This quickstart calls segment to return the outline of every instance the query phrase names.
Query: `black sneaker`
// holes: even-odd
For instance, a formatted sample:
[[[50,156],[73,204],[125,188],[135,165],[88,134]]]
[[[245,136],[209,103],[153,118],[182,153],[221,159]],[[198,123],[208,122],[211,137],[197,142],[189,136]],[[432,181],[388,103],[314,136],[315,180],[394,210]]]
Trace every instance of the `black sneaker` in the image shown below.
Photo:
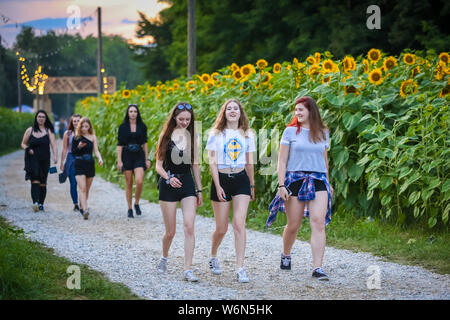
[[[43,204],[40,204],[38,205],[39,211],[44,211],[44,207]]]
[[[284,270],[291,270],[291,256],[289,255],[285,256],[284,254],[281,254],[281,257],[280,268]]]
[[[80,208],[78,204],[75,204],[73,210],[73,211],[78,212],[80,211]]]
[[[136,213],[136,215],[141,215],[142,214],[140,209],[139,204],[135,204],[134,206]]]
[[[328,276],[324,273],[323,269],[319,267],[319,268],[314,269],[312,276],[313,277],[321,281],[327,281],[329,280]]]
[[[128,212],[128,218],[134,218],[133,214],[133,210],[131,209],[129,209]]]

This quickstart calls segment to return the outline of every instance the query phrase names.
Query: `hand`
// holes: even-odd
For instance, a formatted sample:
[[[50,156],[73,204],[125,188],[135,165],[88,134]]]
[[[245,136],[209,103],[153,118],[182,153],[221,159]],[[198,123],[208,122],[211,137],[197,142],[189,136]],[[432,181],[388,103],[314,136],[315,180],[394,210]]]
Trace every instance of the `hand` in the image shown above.
[[[77,147],[79,149],[80,149],[86,146],[87,143],[83,142],[80,142]]]
[[[280,187],[278,190],[278,194],[280,197],[281,198],[285,201],[287,201],[289,196],[289,195],[286,188],[284,187]]]
[[[34,151],[31,149],[29,149],[29,153],[30,155],[34,155]]]
[[[330,189],[331,197],[333,197],[334,191],[333,187],[330,185]]]
[[[172,187],[177,188],[181,188],[182,184],[176,177],[171,177],[173,178],[170,178],[169,182]]]
[[[56,164],[57,164],[58,161],[56,156],[54,156],[53,160],[55,165]]]
[[[60,167],[60,171],[64,171],[64,163],[61,163]]]
[[[218,188],[216,187],[217,192],[217,196],[219,200],[219,201],[224,202],[226,202],[226,194],[223,189],[223,188],[219,186]]]
[[[150,160],[147,159],[146,162],[146,169],[149,169],[150,167]]]
[[[254,201],[255,199],[255,192],[254,187],[252,188],[251,186],[251,196],[250,201]]]
[[[196,194],[197,200],[197,205],[198,207],[202,205],[202,194],[203,193],[199,192]]]
[[[122,172],[123,166],[123,162],[118,162],[117,164],[117,168],[119,172]]]
[[[100,167],[104,166],[103,165],[103,160],[101,159],[100,158],[99,163]]]

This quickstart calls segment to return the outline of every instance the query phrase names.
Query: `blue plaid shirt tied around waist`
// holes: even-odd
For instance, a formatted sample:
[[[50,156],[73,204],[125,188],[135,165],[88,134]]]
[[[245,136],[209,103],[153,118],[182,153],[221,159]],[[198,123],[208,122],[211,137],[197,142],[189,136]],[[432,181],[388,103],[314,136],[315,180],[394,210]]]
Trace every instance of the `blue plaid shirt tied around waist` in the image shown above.
[[[313,179],[319,180],[323,181],[327,189],[328,197],[328,206],[326,215],[325,220],[325,227],[331,220],[331,191],[329,183],[328,184],[326,173],[305,173],[301,171],[287,171],[284,184],[287,188],[293,183],[299,180],[304,179],[302,186],[298,194],[298,200],[304,202],[316,199],[315,198],[315,188]],[[266,222],[266,226],[269,227],[276,219],[278,211],[285,212],[285,201],[277,194],[270,204],[269,209],[269,214],[268,218]],[[304,216],[309,218],[309,212],[306,204],[305,207]]]

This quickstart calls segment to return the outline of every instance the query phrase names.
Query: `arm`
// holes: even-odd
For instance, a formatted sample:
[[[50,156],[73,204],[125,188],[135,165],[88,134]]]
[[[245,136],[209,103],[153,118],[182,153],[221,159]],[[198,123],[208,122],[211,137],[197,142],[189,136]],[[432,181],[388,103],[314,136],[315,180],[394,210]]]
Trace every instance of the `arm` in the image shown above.
[[[253,152],[247,152],[246,155],[246,161],[245,168],[246,172],[249,177],[251,188],[251,200],[252,202],[255,198],[254,189],[254,171],[253,156]]]
[[[202,191],[201,193],[202,188],[200,171],[198,158],[199,152],[199,144],[197,138],[195,138],[194,143],[194,162],[192,166],[194,177],[197,188],[200,192],[196,192],[197,200],[197,205],[201,207],[202,201]]]
[[[290,147],[286,145],[280,144],[280,148],[278,158],[277,172],[278,178],[278,185],[284,185],[284,183],[286,172],[287,164],[289,153]],[[288,194],[286,187],[282,187],[278,189],[279,196],[285,200],[287,200],[289,195]]]
[[[213,150],[208,150],[208,154],[210,167],[210,171],[212,176],[213,182],[216,188],[218,199],[221,201],[226,201],[225,198],[225,193],[220,184],[218,169],[217,159],[216,152]]]
[[[150,160],[148,158],[148,146],[147,141],[144,145],[145,159],[146,164],[146,168],[149,169],[150,167]]]
[[[25,131],[21,145],[22,149],[24,149],[24,150],[28,147],[28,143],[31,133],[31,127],[30,127]]]
[[[53,132],[49,132],[49,134],[50,142],[53,154],[53,158],[54,164],[57,164],[58,152],[55,139],[55,136]]]
[[[61,157],[60,166],[60,170],[63,171],[64,169],[65,158],[67,154],[68,150],[68,132],[66,131],[63,136],[62,146],[63,146]]]
[[[123,146],[119,145],[117,147],[117,170],[121,172],[123,168],[122,156]]]
[[[327,173],[326,174],[328,182],[330,186],[331,195],[332,197],[334,193],[334,189],[331,186],[330,178],[329,177],[329,166],[328,162],[327,149],[325,149],[324,153],[324,157],[327,170]]]
[[[97,138],[94,134],[94,152],[97,158],[98,158],[99,164],[101,166],[103,165],[103,161],[100,153],[98,149],[98,143]]]

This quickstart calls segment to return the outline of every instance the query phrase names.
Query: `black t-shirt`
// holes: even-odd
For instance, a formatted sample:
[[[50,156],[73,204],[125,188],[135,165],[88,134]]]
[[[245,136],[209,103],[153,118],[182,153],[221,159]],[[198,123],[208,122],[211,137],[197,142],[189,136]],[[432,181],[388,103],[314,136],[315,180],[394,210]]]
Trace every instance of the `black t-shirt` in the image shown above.
[[[131,128],[129,123],[123,123],[119,126],[118,133],[118,146],[126,146],[129,144],[136,144],[141,145],[147,143],[147,127],[143,124],[136,124],[136,132],[131,132]]]

